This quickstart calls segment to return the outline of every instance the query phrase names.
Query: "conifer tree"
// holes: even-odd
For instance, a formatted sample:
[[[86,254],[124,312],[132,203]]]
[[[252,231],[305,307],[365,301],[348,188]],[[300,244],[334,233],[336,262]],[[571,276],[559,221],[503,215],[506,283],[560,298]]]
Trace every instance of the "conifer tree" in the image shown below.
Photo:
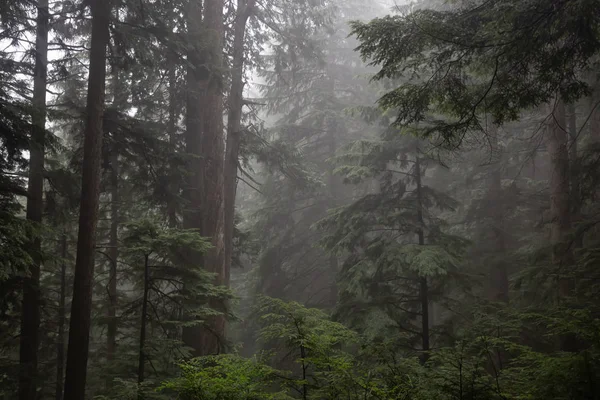
[[[30,140],[30,150],[27,207],[27,219],[36,224],[41,224],[43,209],[43,194],[46,126],[46,81],[47,77],[49,20],[48,1],[39,1],[37,5],[35,59],[33,97],[32,101],[33,109],[32,122],[33,128]],[[40,290],[40,269],[42,262],[42,253],[41,238],[37,236],[32,238],[30,250],[31,256],[31,265],[29,269],[29,275],[24,284],[21,321],[20,365],[22,369],[19,388],[19,399],[24,400],[35,399],[37,391],[37,374],[39,335],[40,305],[41,301]]]
[[[90,53],[90,68],[87,101],[87,113],[82,174],[82,193],[80,210],[78,239],[70,323],[64,395],[65,400],[82,399],[85,394],[90,328],[90,318],[92,303],[92,285],[95,257],[96,232],[100,184],[100,167],[103,135],[102,122],[104,109],[106,66],[106,51],[109,40],[109,25],[111,13],[110,2],[95,1],[91,3],[92,15],[92,45]]]

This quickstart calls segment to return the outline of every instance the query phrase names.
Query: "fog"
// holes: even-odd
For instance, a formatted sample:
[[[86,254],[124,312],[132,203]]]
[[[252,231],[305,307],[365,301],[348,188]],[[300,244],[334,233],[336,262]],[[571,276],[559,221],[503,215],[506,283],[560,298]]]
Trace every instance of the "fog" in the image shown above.
[[[0,6],[0,398],[25,400],[144,399],[220,400],[496,400],[599,399],[600,388],[598,200],[600,120],[598,81],[600,9],[598,0],[419,0],[412,2],[345,0],[6,0]]]

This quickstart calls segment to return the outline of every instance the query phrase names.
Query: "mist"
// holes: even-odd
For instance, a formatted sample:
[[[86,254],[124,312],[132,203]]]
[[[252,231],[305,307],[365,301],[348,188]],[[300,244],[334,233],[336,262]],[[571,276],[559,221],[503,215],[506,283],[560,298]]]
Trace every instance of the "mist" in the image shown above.
[[[600,398],[600,272],[599,222],[600,120],[598,78],[600,3],[596,0],[419,0],[412,2],[334,0],[6,0],[0,6],[0,398],[9,400],[160,399],[211,400],[548,400],[594,400]]]

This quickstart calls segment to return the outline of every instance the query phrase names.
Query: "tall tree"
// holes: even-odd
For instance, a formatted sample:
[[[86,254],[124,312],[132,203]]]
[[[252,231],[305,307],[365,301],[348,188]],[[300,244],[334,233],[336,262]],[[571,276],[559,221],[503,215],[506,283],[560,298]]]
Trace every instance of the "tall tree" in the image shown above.
[[[32,130],[30,142],[30,156],[26,218],[36,224],[42,224],[45,149],[46,121],[46,103],[48,51],[49,9],[47,0],[42,0],[37,3],[35,63],[34,72]],[[42,262],[41,239],[38,232],[32,239],[30,247],[31,261],[28,278],[24,281],[22,305],[20,345],[20,355],[21,373],[19,385],[19,400],[35,400],[37,395],[37,374],[40,314],[40,269]]]
[[[92,20],[92,28],[85,129],[79,226],[69,336],[64,394],[65,400],[82,400],[85,396],[92,299],[92,288],[95,258],[96,232],[98,217],[103,131],[103,121],[105,98],[106,60],[106,51],[109,40],[109,26],[111,15],[111,1],[95,0],[91,2]]]
[[[186,150],[191,160],[188,166],[189,176],[187,186],[187,211],[184,215],[184,229],[198,229],[203,236],[212,238],[213,249],[203,255],[195,254],[196,264],[215,274],[217,284],[224,284],[223,245],[223,175],[224,153],[223,126],[223,54],[224,30],[223,19],[224,5],[223,0],[208,0],[202,3],[196,0],[191,0],[189,4],[188,17],[188,41],[189,50],[188,91],[186,125]],[[210,329],[198,327],[189,327],[184,330],[184,342],[193,349],[197,355],[218,353],[223,345],[225,322],[221,316],[212,318]]]
[[[551,176],[550,183],[551,243],[553,247],[552,254],[552,261],[555,265],[559,286],[559,297],[568,297],[571,288],[568,272],[570,266],[572,250],[570,248],[570,244],[566,242],[568,234],[571,228],[571,222],[569,166],[569,134],[567,129],[566,108],[562,99],[557,98],[556,102],[549,105],[547,146],[550,159]]]
[[[226,150],[224,170],[224,252],[224,283],[229,285],[231,265],[233,253],[233,240],[235,224],[235,205],[241,133],[242,129],[242,116],[243,102],[245,51],[244,46],[248,19],[254,10],[255,0],[238,0],[234,25],[234,34],[231,85],[228,100],[228,116]]]

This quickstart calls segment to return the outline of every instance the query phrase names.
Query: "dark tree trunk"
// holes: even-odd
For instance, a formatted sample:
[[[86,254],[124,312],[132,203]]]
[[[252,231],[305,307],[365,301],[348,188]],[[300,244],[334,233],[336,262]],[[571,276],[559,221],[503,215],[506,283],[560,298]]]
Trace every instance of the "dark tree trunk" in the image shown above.
[[[42,223],[45,146],[46,102],[48,35],[49,16],[48,11],[48,0],[40,0],[37,5],[36,58],[35,63],[33,98],[32,129],[30,143],[30,161],[28,181],[28,193],[26,215],[28,220],[37,224]],[[23,289],[20,344],[19,400],[32,400],[37,398],[37,380],[40,310],[40,266],[42,261],[40,236],[36,235],[32,240],[30,251],[32,262],[29,268],[29,275],[24,282]]]
[[[551,110],[552,114],[548,129],[547,145],[551,163],[550,198],[550,206],[552,222],[551,229],[552,261],[558,277],[558,297],[560,302],[570,295],[573,287],[572,279],[569,275],[570,264],[573,262],[571,244],[565,242],[571,227],[570,188],[569,175],[569,153],[568,149],[569,135],[567,130],[565,106],[560,98]],[[577,341],[573,334],[567,334],[560,338],[560,348],[564,351],[575,351],[577,347]]]
[[[191,49],[189,56],[192,66],[188,72],[188,91],[186,125],[186,149],[191,158],[189,165],[190,176],[186,188],[187,209],[184,215],[184,227],[198,229],[203,236],[211,238],[213,248],[203,255],[192,255],[191,260],[195,265],[200,265],[209,272],[218,274],[215,283],[219,285],[225,283],[224,266],[223,176],[224,158],[223,127],[223,88],[221,72],[224,35],[223,16],[224,0],[204,0],[204,18],[199,0],[191,0],[188,15],[188,28],[191,43],[203,43],[208,44],[201,50]],[[184,328],[183,337],[184,343],[194,349],[194,355],[203,355],[219,353],[222,347],[225,325],[223,317],[215,317],[207,321],[209,328]],[[219,302],[210,302],[213,308],[221,309],[225,306]]]
[[[82,178],[82,187],[76,260],[68,346],[64,400],[83,400],[85,396],[92,298],[92,289],[95,255],[96,231],[97,226],[100,184],[102,143],[103,135],[102,124],[105,96],[106,62],[106,48],[109,41],[109,24],[111,13],[110,0],[93,0],[91,4],[92,14],[92,32],[86,116]]]
[[[428,282],[426,277],[420,277],[420,285],[419,294],[421,306],[421,324],[422,346],[423,354],[421,358],[421,362],[424,363],[428,360],[430,347],[429,318],[429,295]],[[418,149],[415,166],[415,177],[417,188],[417,220],[419,227],[417,232],[418,236],[418,242],[420,246],[425,246],[424,227],[423,204],[422,191],[421,170],[421,166]]]
[[[565,110],[565,106],[562,100],[558,100],[554,108],[550,110],[552,114],[549,125],[547,143],[551,166],[550,196],[552,225],[551,226],[551,243],[553,247],[553,262],[558,270],[559,280],[559,296],[563,297],[568,295],[570,291],[569,279],[564,277],[564,271],[567,271],[571,260],[570,251],[564,241],[571,227],[571,217],[569,199],[570,195],[569,178],[569,164],[568,137]]]
[[[66,281],[67,265],[66,261],[68,244],[67,243],[67,235],[65,232],[61,238],[60,244],[61,250],[60,291],[58,315],[58,335],[56,347],[57,354],[56,365],[56,379],[55,400],[62,400],[63,396],[64,371],[65,339],[66,304]]]
[[[150,282],[149,269],[149,258],[147,254],[145,257],[144,270],[144,279],[143,294],[141,318],[139,342],[138,376],[138,385],[140,385],[144,382],[145,364],[146,358],[144,349],[146,338],[147,311],[148,305],[148,298]],[[141,392],[141,387],[139,389]]]
[[[579,140],[578,135],[576,107],[572,104],[567,108],[568,109],[569,155],[570,194],[572,218],[574,224],[577,224],[581,222],[581,189],[579,177],[579,154],[578,144]],[[574,247],[579,248],[583,247],[583,236],[578,234],[575,238]]]
[[[240,145],[241,125],[243,102],[243,92],[244,84],[243,80],[244,60],[244,44],[247,21],[253,11],[255,0],[237,0],[237,13],[234,25],[233,64],[229,102],[226,155],[224,169],[224,248],[225,252],[224,271],[224,284],[229,286],[230,274],[233,252],[233,241],[235,225],[235,206],[237,183],[238,164]]]

